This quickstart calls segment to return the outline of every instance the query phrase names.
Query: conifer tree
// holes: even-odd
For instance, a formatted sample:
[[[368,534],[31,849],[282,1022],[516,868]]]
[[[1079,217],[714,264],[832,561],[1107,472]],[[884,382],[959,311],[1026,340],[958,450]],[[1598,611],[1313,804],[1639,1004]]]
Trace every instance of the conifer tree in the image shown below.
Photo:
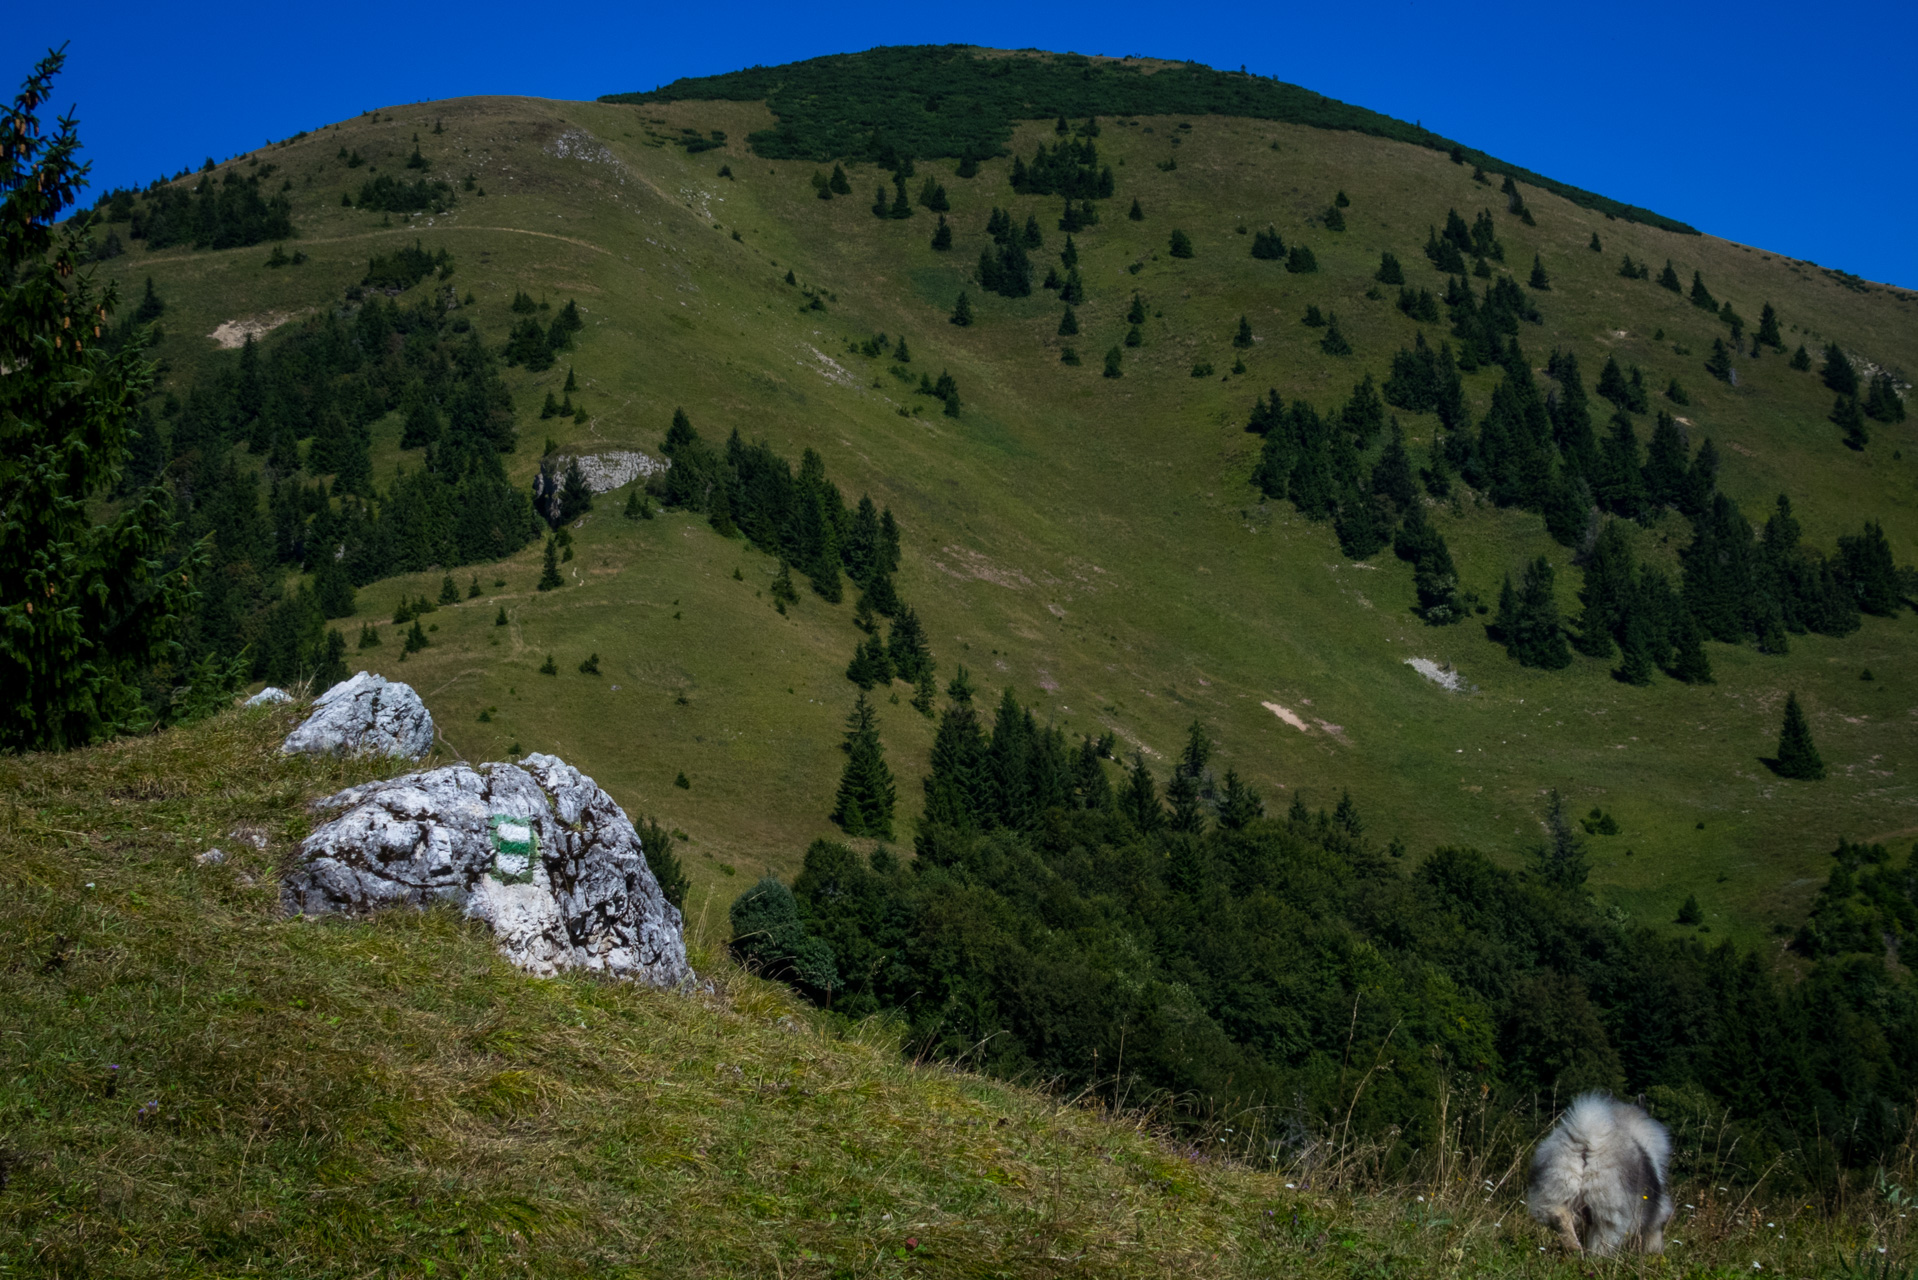
[[[933,668],[933,660],[925,640],[923,627],[913,609],[905,607],[894,621],[887,645],[887,657],[899,677],[917,684],[923,675]]]
[[[931,248],[936,251],[948,251],[952,246],[952,233],[951,228],[944,215],[940,213],[935,231],[931,241]]]
[[[1826,769],[1814,744],[1809,725],[1795,694],[1791,691],[1785,708],[1774,769],[1782,777],[1801,780],[1817,780],[1825,777]]]
[[[1142,754],[1135,754],[1133,767],[1129,774],[1127,786],[1121,798],[1120,809],[1141,833],[1150,834],[1164,827],[1165,817],[1151,773],[1147,768]]]
[[[828,183],[829,189],[833,194],[842,195],[850,195],[852,191],[849,180],[843,169],[839,164],[835,164],[833,171]]]
[[[1865,419],[1858,401],[1854,398],[1841,395],[1836,399],[1830,420],[1844,431],[1844,444],[1855,451],[1862,451],[1869,442],[1869,434],[1865,426]]]
[[[769,589],[769,593],[783,614],[785,605],[798,603],[799,597],[792,579],[790,563],[782,557],[779,570]]]
[[[1533,860],[1542,879],[1549,885],[1563,892],[1572,893],[1581,889],[1589,875],[1589,864],[1583,840],[1566,810],[1560,793],[1555,789],[1550,794],[1545,820],[1546,840],[1533,849]]]
[[[1812,362],[1810,355],[1805,345],[1801,343],[1788,363],[1788,367],[1801,372],[1810,370]]]
[[[933,718],[935,711],[936,686],[932,669],[929,665],[920,672],[915,687],[915,692],[910,704],[924,717]]]
[[[984,822],[988,808],[986,766],[987,743],[973,701],[973,691],[967,671],[962,665],[947,686],[948,705],[941,716],[930,755],[930,770],[922,781],[926,796],[923,823],[929,827],[941,827],[962,831],[974,830]]]
[[[1143,221],[1145,216],[1139,200],[1135,198],[1128,213],[1128,218],[1133,221]]]
[[[1364,825],[1348,789],[1343,789],[1340,801],[1333,814],[1334,825],[1355,839],[1363,836]]]
[[[1248,349],[1254,345],[1254,336],[1247,317],[1242,314],[1232,343],[1235,348]]]
[[[1169,243],[1169,252],[1171,257],[1179,259],[1189,259],[1194,257],[1194,249],[1191,239],[1183,230],[1176,229],[1171,232]]]
[[[1417,490],[1400,423],[1394,414],[1391,423],[1391,431],[1384,450],[1372,473],[1370,483],[1371,491],[1389,499],[1400,512],[1407,511],[1417,502]]]
[[[1683,286],[1669,258],[1656,283],[1674,293],[1683,293]]]
[[[537,589],[543,592],[564,586],[557,567],[557,543],[554,537],[549,536],[545,547],[542,573],[537,583]]]
[[[1642,687],[1650,685],[1653,668],[1647,650],[1641,621],[1637,615],[1633,615],[1626,628],[1626,634],[1621,646],[1621,663],[1614,676],[1622,683]]]
[[[1067,305],[1058,326],[1057,332],[1058,336],[1076,336],[1080,331],[1075,311],[1073,307]]]
[[[1245,785],[1234,769],[1228,769],[1225,776],[1218,809],[1218,820],[1220,827],[1228,831],[1240,831],[1256,819],[1264,816],[1263,803],[1257,792]]]
[[[1703,633],[1688,611],[1683,613],[1675,630],[1675,646],[1671,675],[1682,682],[1690,684],[1709,684],[1714,682],[1709,658],[1703,647]]]
[[[498,609],[494,624],[497,627],[503,627],[509,625],[509,620],[502,604]]]
[[[1131,325],[1128,330],[1123,340],[1126,347],[1135,348],[1142,345],[1143,339],[1142,332],[1138,325]]]
[[[1549,291],[1551,287],[1549,278],[1542,265],[1542,259],[1536,254],[1529,281],[1529,287],[1541,291]]]
[[[1335,205],[1326,210],[1322,218],[1323,224],[1329,232],[1343,232],[1346,228],[1345,221],[1341,210]]]
[[[1520,588],[1515,591],[1508,575],[1502,589],[1496,626],[1511,655],[1523,665],[1547,669],[1561,669],[1570,663],[1571,658],[1554,596],[1554,573],[1548,560],[1541,555],[1524,571]]]
[[[444,606],[457,604],[460,598],[459,591],[450,574],[444,574],[437,603]]]
[[[144,708],[138,685],[148,669],[180,652],[173,646],[208,554],[195,547],[179,565],[163,559],[174,532],[172,500],[163,489],[135,487],[125,505],[101,506],[120,484],[140,432],[139,414],[155,375],[139,339],[123,345],[100,341],[108,318],[118,306],[117,287],[95,284],[87,242],[97,213],[62,218],[87,178],[72,117],[59,121],[51,135],[40,135],[38,107],[49,97],[65,56],[56,52],[39,61],[5,116],[10,143],[0,157],[0,327],[7,336],[6,374],[0,378],[0,416],[7,445],[0,458],[0,668],[0,750],[62,750],[166,716],[175,707],[221,695],[226,668],[174,672],[167,682],[190,685],[172,702]]]
[[[157,319],[164,313],[166,304],[156,293],[152,277],[148,276],[146,280],[143,294],[133,313],[133,320],[138,324],[148,324]]]
[[[968,297],[965,292],[961,291],[956,302],[954,309],[950,317],[950,323],[957,326],[964,327],[970,326],[973,322],[973,311]]]
[[[1714,337],[1712,354],[1706,359],[1704,366],[1707,372],[1716,379],[1729,383],[1735,379],[1735,371],[1731,361],[1729,349],[1722,338]]]
[[[1768,300],[1763,304],[1759,328],[1755,339],[1757,343],[1771,346],[1775,350],[1783,352],[1783,342],[1779,327],[1777,312]]]
[[[1166,797],[1171,811],[1166,825],[1172,831],[1196,835],[1204,833],[1205,817],[1197,783],[1185,774],[1176,772],[1167,785]]]
[[[1122,359],[1122,352],[1118,346],[1114,346],[1105,354],[1103,376],[1109,378],[1119,378],[1123,376],[1121,367]]]
[[[1828,343],[1824,352],[1824,363],[1821,376],[1827,388],[1840,396],[1857,397],[1860,388],[1859,378],[1855,368],[1849,359],[1836,343]]]
[[[1602,247],[1598,233],[1594,230],[1591,235],[1588,248],[1593,252],[1598,253],[1602,253]]]
[[[1864,405],[1864,413],[1872,419],[1889,424],[1904,421],[1907,415],[1903,400],[1899,395],[1890,375],[1881,371],[1872,378]]]
[[[1695,892],[1687,895],[1675,918],[1675,924],[1687,927],[1695,927],[1704,923],[1704,914]]]
[[[1388,285],[1403,285],[1405,281],[1401,264],[1393,254],[1388,251],[1382,254],[1380,265],[1374,277],[1377,282]]]
[[[361,650],[380,646],[382,642],[379,633],[370,621],[362,624],[357,643],[357,648]]]
[[[1718,303],[1704,284],[1701,273],[1695,270],[1689,297],[1693,305],[1703,310],[1717,312],[1719,308]]]
[[[851,836],[865,836],[888,840],[893,839],[893,818],[896,795],[894,779],[886,763],[882,746],[877,733],[875,711],[862,691],[849,715],[843,748],[847,756],[831,818]]]
[[[1324,353],[1335,356],[1346,356],[1352,354],[1353,349],[1343,335],[1334,312],[1329,314],[1327,328],[1319,344]]]

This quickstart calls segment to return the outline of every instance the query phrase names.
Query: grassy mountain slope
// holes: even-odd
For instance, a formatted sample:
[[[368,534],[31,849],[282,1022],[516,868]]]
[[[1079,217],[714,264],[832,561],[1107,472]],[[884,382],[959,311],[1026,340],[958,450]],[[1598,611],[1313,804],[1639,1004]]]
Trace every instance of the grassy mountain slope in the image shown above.
[[[371,921],[289,921],[280,916],[275,876],[311,823],[305,801],[397,768],[282,758],[274,748],[304,708],[240,709],[187,728],[70,754],[0,761],[0,1265],[7,1276],[898,1276],[1351,1274],[1569,1276],[1585,1268],[1540,1252],[1511,1171],[1437,1160],[1403,1196],[1366,1194],[1365,1152],[1295,1175],[1221,1159],[1231,1128],[1171,1148],[1131,1117],[950,1069],[904,1063],[883,1027],[833,1028],[780,987],[745,977],[709,951],[692,956],[714,985],[685,997],[580,976],[531,980],[492,953],[488,937],[450,912],[389,913]],[[1710,1141],[1680,1151],[1683,1201],[1673,1259],[1689,1275],[1821,1267],[1873,1245],[1901,1253],[1911,1235],[1895,1203],[1858,1204],[1837,1223],[1797,1203],[1716,1191]],[[1891,1179],[1910,1186],[1909,1149]],[[229,855],[217,866],[198,860],[213,845]]]
[[[713,440],[735,428],[792,456],[816,446],[841,489],[891,506],[906,530],[900,592],[926,618],[942,679],[963,662],[992,697],[1003,684],[1074,733],[1110,730],[1164,774],[1189,722],[1201,718],[1272,809],[1354,793],[1372,834],[1411,845],[1469,842],[1512,858],[1535,837],[1545,788],[1614,812],[1624,833],[1594,841],[1595,889],[1625,913],[1658,923],[1696,891],[1715,930],[1751,935],[1800,913],[1839,833],[1880,838],[1917,827],[1918,794],[1903,771],[1918,707],[1911,618],[1872,619],[1845,641],[1796,636],[1786,657],[1712,644],[1717,685],[1625,687],[1594,661],[1546,674],[1514,666],[1478,624],[1430,629],[1413,616],[1410,570],[1388,555],[1348,563],[1328,528],[1259,498],[1247,480],[1258,442],[1241,430],[1253,398],[1271,387],[1333,411],[1365,371],[1379,378],[1416,328],[1390,301],[1363,297],[1382,249],[1397,253],[1414,285],[1442,286],[1419,253],[1428,225],[1503,202],[1442,153],[1364,135],[1219,116],[1108,121],[1099,148],[1118,178],[1102,224],[1076,237],[1087,290],[1077,368],[1061,365],[1055,296],[1000,300],[968,282],[992,206],[1042,221],[1041,269],[1062,244],[1055,200],[1014,196],[1001,158],[967,181],[928,161],[953,199],[954,252],[929,251],[933,216],[876,221],[869,195],[887,176],[853,163],[851,198],[815,199],[811,163],[755,158],[737,141],[773,123],[764,105],[715,101],[621,105],[473,99],[380,111],[259,154],[290,177],[304,266],[267,270],[265,250],[136,252],[105,265],[134,287],[149,273],[171,303],[162,353],[182,376],[224,358],[204,336],[223,321],[334,306],[373,255],[416,240],[456,255],[455,283],[489,342],[504,339],[514,290],[580,305],[588,324],[573,355],[589,421],[536,419],[566,372],[511,373],[523,444],[508,469],[529,483],[546,433],[566,449],[655,448],[676,404]],[[852,610],[807,597],[783,618],[765,594],[776,564],[688,516],[628,524],[613,494],[586,519],[564,591],[536,594],[537,552],[480,571],[483,598],[431,615],[433,646],[400,666],[393,603],[438,586],[438,574],[375,585],[360,596],[386,643],[356,658],[421,689],[452,748],[494,759],[515,743],[573,760],[633,810],[689,832],[694,923],[764,869],[788,871],[824,822],[838,773]],[[1692,440],[1713,436],[1725,460],[1720,485],[1758,522],[1785,491],[1817,546],[1879,517],[1901,563],[1918,559],[1918,464],[1909,425],[1879,428],[1862,455],[1841,448],[1824,388],[1774,355],[1740,362],[1736,390],[1702,372],[1717,321],[1649,282],[1618,278],[1618,255],[1694,271],[1749,318],[1769,299],[1783,315],[1788,346],[1829,340],[1896,373],[1918,368],[1914,299],[1744,246],[1618,221],[1528,188],[1536,229],[1496,213],[1509,270],[1539,254],[1554,282],[1521,338],[1535,366],[1562,344],[1594,375],[1608,352],[1690,387]],[[1467,503],[1434,510],[1469,587],[1492,599],[1502,576],[1541,551],[1567,567],[1537,517]],[[479,181],[450,213],[391,224],[338,203],[365,175],[335,158],[344,147],[393,172],[418,134],[433,176]],[[1806,703],[1832,779],[1786,784],[1764,770],[1787,689]],[[881,331],[911,341],[913,374],[951,370],[966,405],[956,421],[847,345]],[[908,816],[931,732],[900,689],[879,715]],[[1249,256],[1249,231],[1270,224],[1313,247],[1322,272],[1298,277]],[[1099,376],[1135,289],[1151,313],[1117,380]],[[1357,355],[1328,358],[1299,318],[1307,303],[1335,310]],[[1257,335],[1243,376],[1188,377],[1195,359],[1227,369],[1241,313]],[[1455,664],[1476,691],[1449,695],[1404,665],[1413,656]],[[1675,517],[1639,539],[1670,566],[1688,535]],[[380,482],[405,463],[392,417],[375,430]],[[1341,188],[1352,198],[1343,234],[1313,224]],[[1019,126],[1014,153],[1053,141],[1050,122]],[[670,142],[718,130],[733,142],[694,155]],[[980,317],[968,330],[945,323],[962,287]],[[1193,260],[1167,256],[1172,228],[1195,240]],[[1560,572],[1561,605],[1574,612],[1577,573]],[[1467,378],[1476,413],[1496,374]],[[1404,416],[1418,453],[1435,423]],[[826,302],[806,311],[786,271]],[[596,650],[601,677],[574,672]]]

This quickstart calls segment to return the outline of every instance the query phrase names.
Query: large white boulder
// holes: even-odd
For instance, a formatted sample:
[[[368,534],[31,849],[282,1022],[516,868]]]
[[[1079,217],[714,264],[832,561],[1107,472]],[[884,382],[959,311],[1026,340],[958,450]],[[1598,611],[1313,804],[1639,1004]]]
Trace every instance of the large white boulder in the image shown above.
[[[364,670],[327,690],[315,701],[313,714],[288,736],[280,749],[285,753],[377,755],[418,759],[431,750],[434,734],[433,719],[416,692],[407,684],[390,681]]]
[[[317,802],[316,808],[339,813],[304,840],[297,864],[283,880],[282,902],[289,914],[366,913],[383,907],[448,902],[491,927],[503,955],[525,971],[545,977],[566,969],[588,969],[671,989],[689,981],[680,912],[663,897],[628,815],[592,780],[553,756],[533,754],[518,763],[460,764],[351,788]]]

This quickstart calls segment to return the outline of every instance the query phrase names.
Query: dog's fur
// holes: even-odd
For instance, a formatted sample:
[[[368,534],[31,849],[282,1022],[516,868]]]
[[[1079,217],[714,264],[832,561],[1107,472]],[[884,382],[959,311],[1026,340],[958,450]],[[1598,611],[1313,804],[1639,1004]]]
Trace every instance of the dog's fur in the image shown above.
[[[1638,1107],[1595,1092],[1579,1096],[1535,1151],[1526,1203],[1534,1219],[1555,1228],[1567,1249],[1606,1257],[1631,1244],[1647,1253],[1663,1253],[1663,1231],[1675,1208],[1666,1182],[1671,1143],[1667,1130]]]

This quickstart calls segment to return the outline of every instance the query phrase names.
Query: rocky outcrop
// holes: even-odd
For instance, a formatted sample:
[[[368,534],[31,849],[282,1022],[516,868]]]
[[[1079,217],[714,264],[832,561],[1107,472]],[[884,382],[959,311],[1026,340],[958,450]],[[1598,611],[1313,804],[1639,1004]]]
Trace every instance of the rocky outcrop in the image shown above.
[[[268,686],[244,701],[243,706],[249,707],[287,703],[293,700],[290,694],[285,690],[275,686]]]
[[[670,461],[634,451],[615,450],[593,455],[581,455],[574,459],[563,459],[556,468],[555,474],[563,479],[567,466],[576,459],[587,487],[596,495],[618,489],[636,480],[662,473],[671,467]]]
[[[281,749],[284,753],[378,755],[418,759],[431,749],[434,733],[432,717],[415,691],[405,683],[391,682],[373,673],[363,671],[325,691],[315,702],[313,714],[287,737]]]
[[[460,764],[348,789],[318,802],[316,808],[338,814],[308,836],[283,884],[283,903],[289,914],[365,913],[385,907],[449,903],[490,926],[502,955],[532,974],[547,976],[569,968],[596,971],[661,987],[676,987],[693,979],[685,957],[681,915],[662,894],[629,818],[594,781],[553,756],[533,754],[518,763]]]

